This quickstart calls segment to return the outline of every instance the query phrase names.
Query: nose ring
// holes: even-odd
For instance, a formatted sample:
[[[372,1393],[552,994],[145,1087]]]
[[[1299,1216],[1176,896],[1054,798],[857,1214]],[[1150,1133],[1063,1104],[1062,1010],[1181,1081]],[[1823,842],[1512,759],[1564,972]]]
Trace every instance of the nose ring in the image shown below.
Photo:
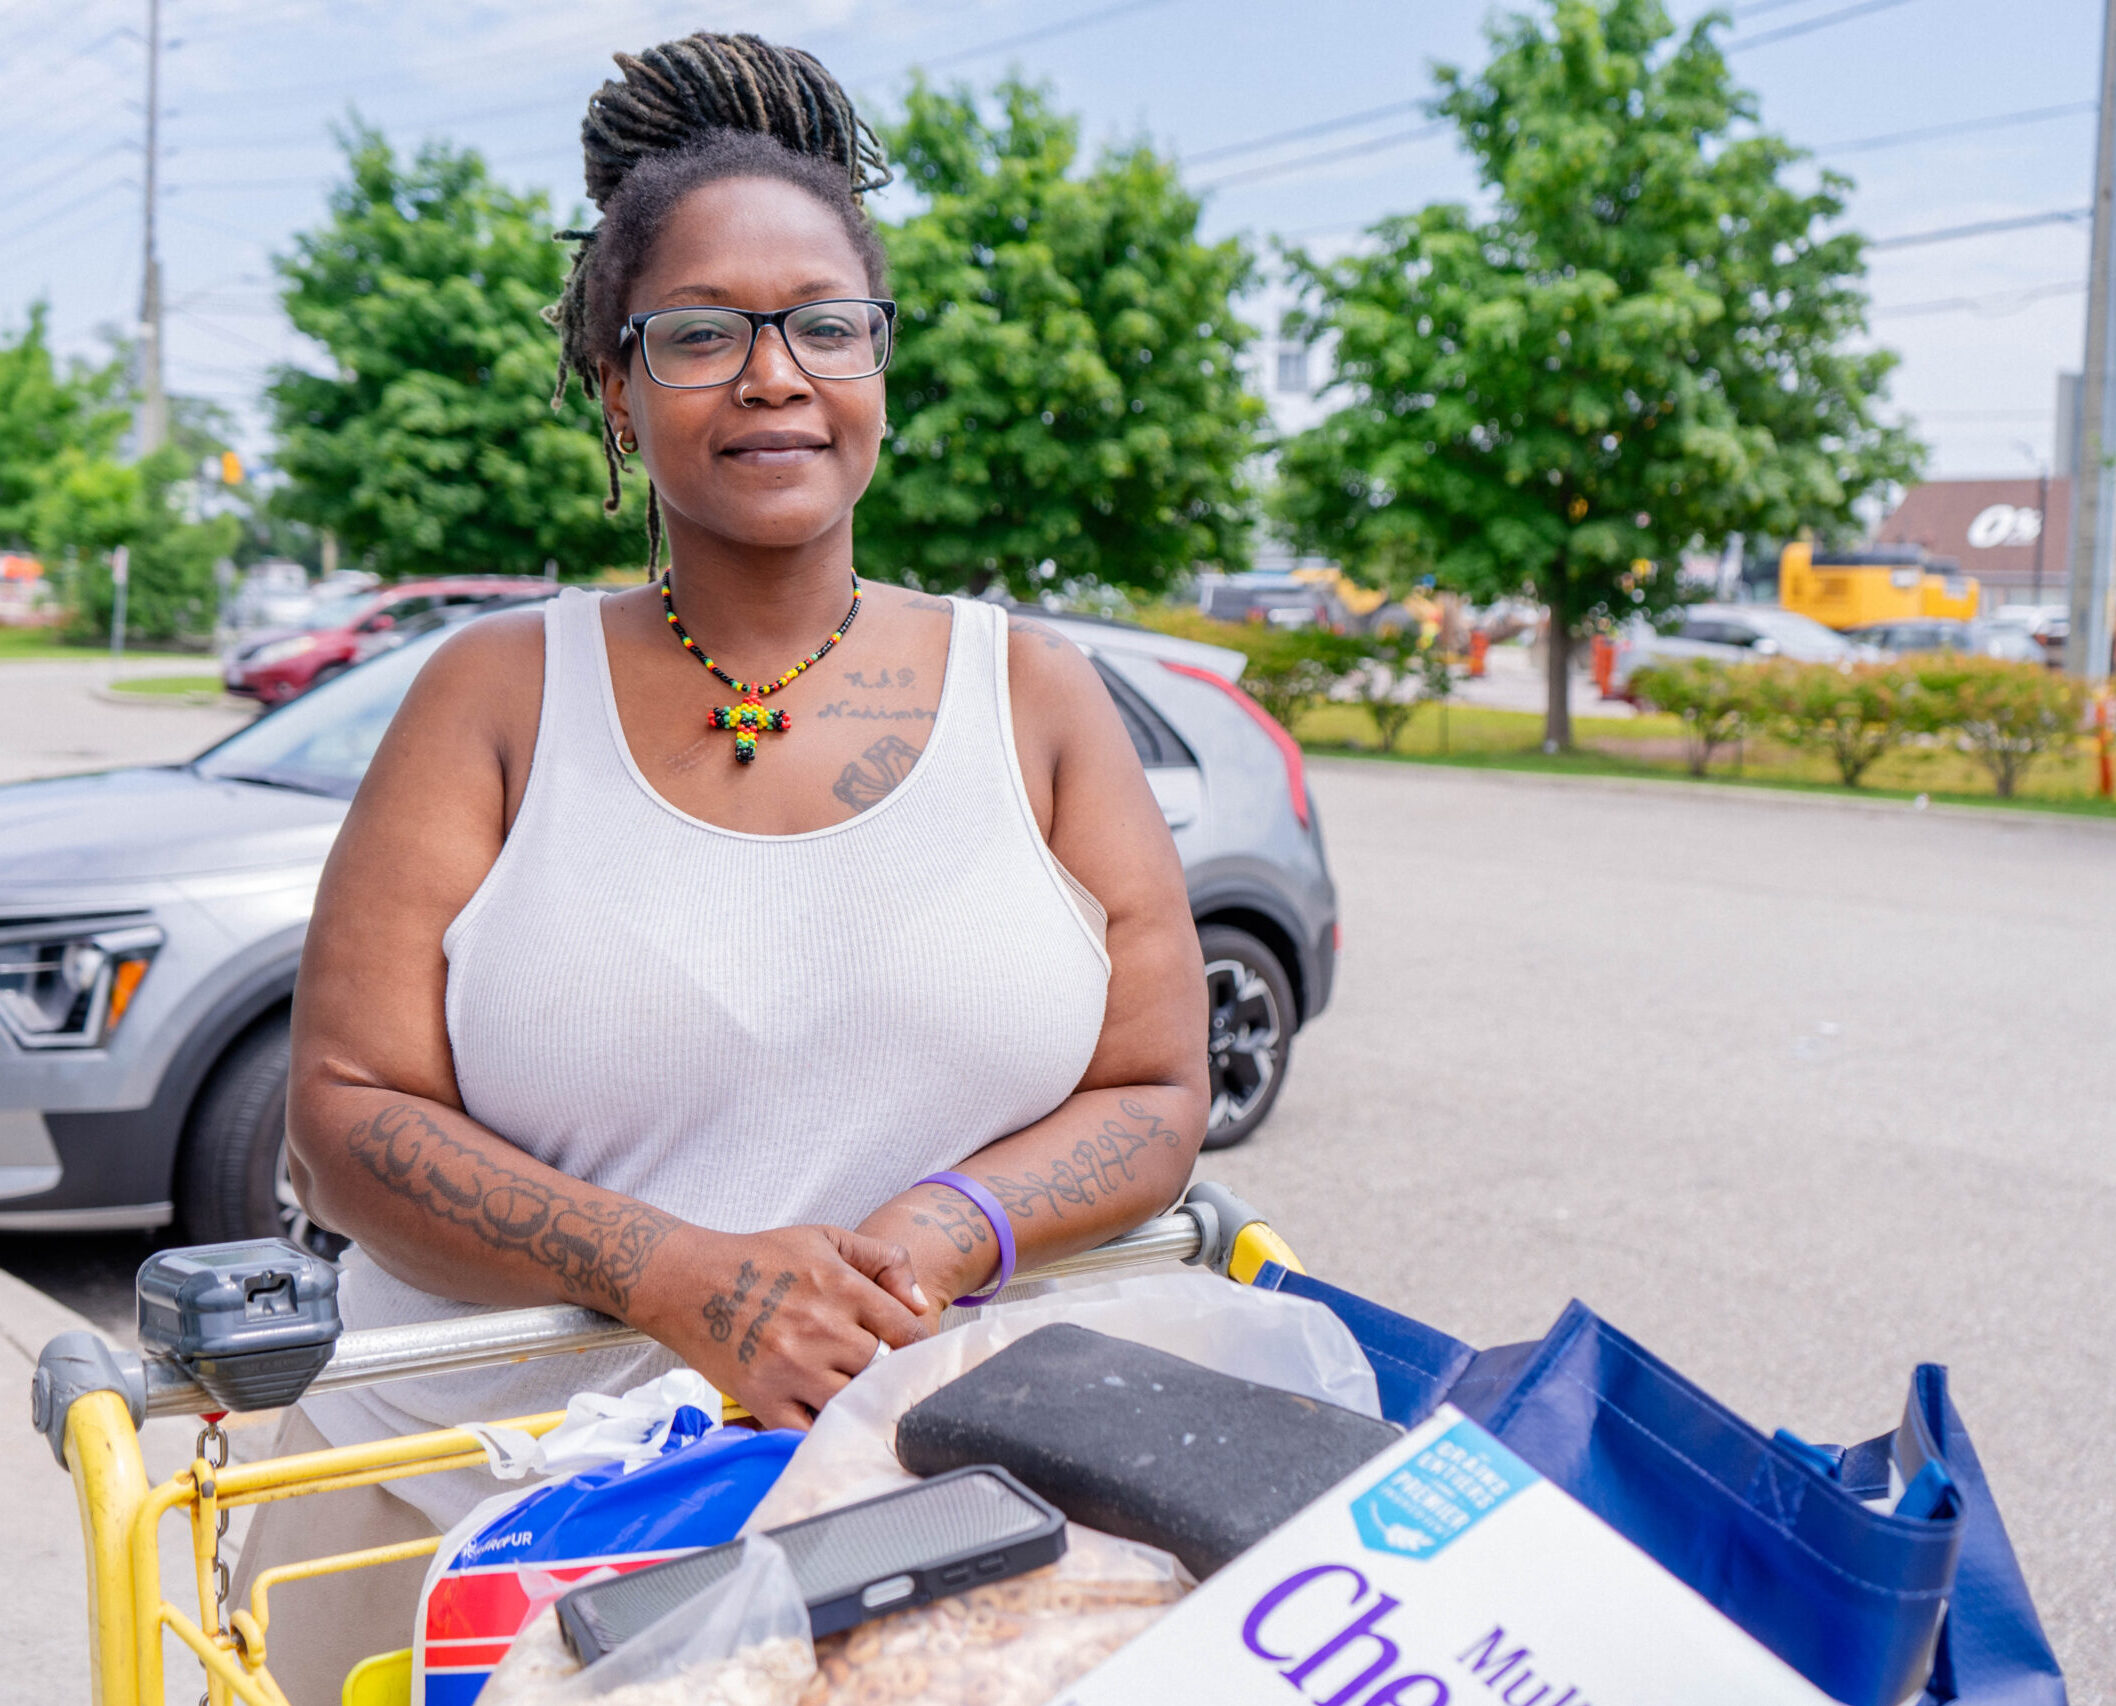
[[[748,384],[745,382],[737,386],[737,399],[739,407],[749,408],[757,405],[747,397]]]

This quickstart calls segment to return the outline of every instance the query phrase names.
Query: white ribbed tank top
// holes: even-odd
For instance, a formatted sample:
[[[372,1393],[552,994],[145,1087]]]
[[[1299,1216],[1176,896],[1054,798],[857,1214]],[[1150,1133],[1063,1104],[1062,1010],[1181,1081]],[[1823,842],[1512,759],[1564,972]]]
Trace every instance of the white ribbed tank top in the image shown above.
[[[800,835],[755,835],[701,822],[662,799],[636,767],[618,718],[597,595],[570,588],[545,606],[544,694],[529,781],[517,818],[489,874],[446,932],[446,1018],[459,1091],[468,1115],[555,1169],[716,1230],[741,1233],[815,1221],[851,1226],[913,1182],[1048,1114],[1074,1090],[1100,1038],[1108,957],[1036,824],[1014,750],[1004,611],[956,599],[943,687],[927,746],[898,788],[857,817]],[[670,1353],[651,1347],[558,1358],[312,1398],[304,1405],[333,1444],[557,1408],[576,1390],[622,1391],[673,1366]],[[356,1249],[347,1256],[339,1300],[348,1327],[394,1326],[478,1312],[393,1279]],[[445,1528],[480,1492],[450,1474],[394,1484]]]

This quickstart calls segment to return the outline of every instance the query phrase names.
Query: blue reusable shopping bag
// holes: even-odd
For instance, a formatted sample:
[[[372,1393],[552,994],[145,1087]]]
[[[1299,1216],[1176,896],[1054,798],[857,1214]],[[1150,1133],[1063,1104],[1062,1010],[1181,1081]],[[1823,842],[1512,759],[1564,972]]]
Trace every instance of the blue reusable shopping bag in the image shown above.
[[[1575,1301],[1543,1340],[1484,1352],[1340,1289],[1272,1265],[1255,1283],[1321,1301],[1347,1324],[1374,1366],[1384,1415],[1409,1427],[1449,1401],[1845,1706],[2065,1706],[2066,1692],[1975,1453],[1936,1364],[1917,1369],[1902,1423],[1891,1433],[1843,1451],[1765,1436]],[[1930,1518],[1868,1509],[1863,1500],[1887,1496],[1893,1487],[1935,1488]]]

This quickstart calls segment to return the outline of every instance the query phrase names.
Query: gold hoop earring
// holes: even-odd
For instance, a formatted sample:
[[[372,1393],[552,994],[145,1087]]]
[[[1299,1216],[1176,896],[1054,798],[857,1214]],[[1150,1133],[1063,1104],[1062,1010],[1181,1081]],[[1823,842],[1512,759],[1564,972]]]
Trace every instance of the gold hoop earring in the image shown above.
[[[617,440],[620,451],[626,454],[636,453],[638,446],[638,442],[635,436],[629,431],[620,435]]]

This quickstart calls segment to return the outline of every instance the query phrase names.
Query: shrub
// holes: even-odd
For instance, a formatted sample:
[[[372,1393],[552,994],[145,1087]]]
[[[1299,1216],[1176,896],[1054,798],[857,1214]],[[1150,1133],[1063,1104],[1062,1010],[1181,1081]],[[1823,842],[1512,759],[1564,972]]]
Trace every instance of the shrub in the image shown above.
[[[1871,765],[1923,725],[1915,676],[1908,668],[1895,664],[1844,665],[1778,662],[1757,672],[1758,710],[1775,723],[1786,740],[1797,747],[1828,752],[1844,785],[1855,788]]]
[[[2037,664],[1971,656],[1948,656],[1919,661],[1915,671],[1918,723],[1936,734],[1953,734],[1960,749],[1978,760],[1990,772],[1998,796],[2012,798],[2022,777],[2038,758],[2067,748],[2078,734],[2085,708],[2081,684]]]
[[[1759,671],[1755,665],[1732,665],[1706,658],[1691,658],[1644,666],[1633,674],[1630,684],[1635,695],[1650,707],[1679,717],[1683,725],[1686,757],[1691,775],[1704,776],[1715,751],[1742,738],[1754,724],[1759,708]]]
[[[1415,629],[1344,637],[1343,646],[1352,664],[1344,678],[1373,722],[1380,750],[1393,751],[1402,733],[1423,705],[1452,696],[1454,680],[1445,656],[1435,641]]]
[[[1226,623],[1209,618],[1194,610],[1162,608],[1140,612],[1142,622],[1156,630],[1241,651],[1247,661],[1240,686],[1290,733],[1299,715],[1361,663],[1360,639],[1313,627],[1286,629],[1263,622]]]

